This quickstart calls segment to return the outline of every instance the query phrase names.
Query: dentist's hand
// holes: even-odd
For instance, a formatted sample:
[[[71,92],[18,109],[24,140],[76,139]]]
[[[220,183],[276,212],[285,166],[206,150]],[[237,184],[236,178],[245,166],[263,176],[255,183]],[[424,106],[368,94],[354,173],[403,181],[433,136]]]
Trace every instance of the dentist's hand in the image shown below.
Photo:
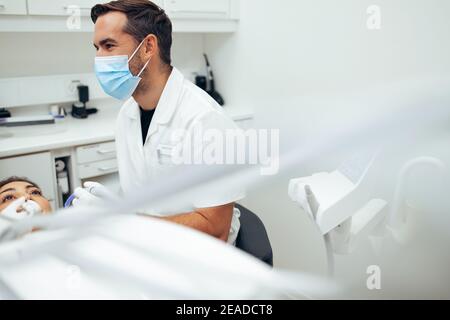
[[[97,205],[101,205],[111,201],[115,201],[117,197],[114,193],[107,189],[106,187],[99,183],[90,181],[88,181],[83,184],[83,188],[79,187],[75,189],[74,194],[75,197],[71,204],[75,207],[82,206]]]

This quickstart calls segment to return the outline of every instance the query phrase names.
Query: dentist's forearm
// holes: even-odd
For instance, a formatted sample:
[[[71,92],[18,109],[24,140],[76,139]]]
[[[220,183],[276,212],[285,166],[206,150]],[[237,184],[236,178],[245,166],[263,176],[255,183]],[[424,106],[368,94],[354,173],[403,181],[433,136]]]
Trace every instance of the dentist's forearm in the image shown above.
[[[195,211],[193,212],[176,215],[163,217],[160,217],[165,220],[169,221],[189,227],[193,228],[197,230],[208,234],[212,236],[220,239],[225,241],[228,239],[223,237],[225,236],[219,233],[212,225],[203,215]]]
[[[227,204],[215,207],[198,209],[192,212],[170,216],[162,217],[162,219],[184,225],[206,233],[221,240],[226,241],[228,240],[229,231],[231,226],[231,222],[233,213],[234,203]]]

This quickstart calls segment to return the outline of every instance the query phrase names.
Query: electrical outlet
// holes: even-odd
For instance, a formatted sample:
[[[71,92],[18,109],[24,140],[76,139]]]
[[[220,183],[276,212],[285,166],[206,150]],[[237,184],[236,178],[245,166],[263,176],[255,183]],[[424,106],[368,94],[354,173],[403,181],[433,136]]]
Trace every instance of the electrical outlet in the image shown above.
[[[69,95],[76,95],[77,91],[77,86],[81,84],[81,81],[79,80],[71,80],[68,85],[67,87],[68,89],[68,91],[67,91]]]

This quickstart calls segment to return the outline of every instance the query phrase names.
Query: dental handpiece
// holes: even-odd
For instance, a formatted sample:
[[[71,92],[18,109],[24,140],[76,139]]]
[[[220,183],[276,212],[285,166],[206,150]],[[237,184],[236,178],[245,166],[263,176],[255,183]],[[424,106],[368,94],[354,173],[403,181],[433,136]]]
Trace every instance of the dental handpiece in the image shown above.
[[[74,201],[75,195],[76,194],[71,194],[67,200],[66,200],[64,204],[64,208],[67,208],[71,206],[72,204],[73,199]]]
[[[109,192],[105,191],[105,188],[101,188],[94,186],[88,186],[90,187],[85,187],[86,190],[93,195],[104,199],[115,200],[111,194]],[[64,204],[64,208],[67,208],[71,206],[73,201],[76,197],[75,194],[71,194]]]
[[[71,194],[65,202],[64,204],[64,208],[67,208],[71,206],[73,201],[75,198],[76,197],[74,193],[72,194]],[[93,188],[94,187],[88,187],[90,188],[86,188],[88,192],[92,192]]]

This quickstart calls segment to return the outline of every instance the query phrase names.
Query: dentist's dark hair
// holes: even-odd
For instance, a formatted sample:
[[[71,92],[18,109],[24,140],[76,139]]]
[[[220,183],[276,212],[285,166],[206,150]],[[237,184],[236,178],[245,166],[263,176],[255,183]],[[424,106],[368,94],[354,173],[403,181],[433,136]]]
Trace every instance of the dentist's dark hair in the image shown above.
[[[172,29],[172,23],[164,10],[152,2],[147,0],[118,0],[107,3],[95,5],[91,10],[91,18],[95,25],[98,18],[106,13],[116,11],[124,13],[127,17],[127,23],[123,31],[132,36],[140,43],[147,35],[152,34],[156,36],[160,52],[160,58],[165,64],[170,65],[171,61]]]

